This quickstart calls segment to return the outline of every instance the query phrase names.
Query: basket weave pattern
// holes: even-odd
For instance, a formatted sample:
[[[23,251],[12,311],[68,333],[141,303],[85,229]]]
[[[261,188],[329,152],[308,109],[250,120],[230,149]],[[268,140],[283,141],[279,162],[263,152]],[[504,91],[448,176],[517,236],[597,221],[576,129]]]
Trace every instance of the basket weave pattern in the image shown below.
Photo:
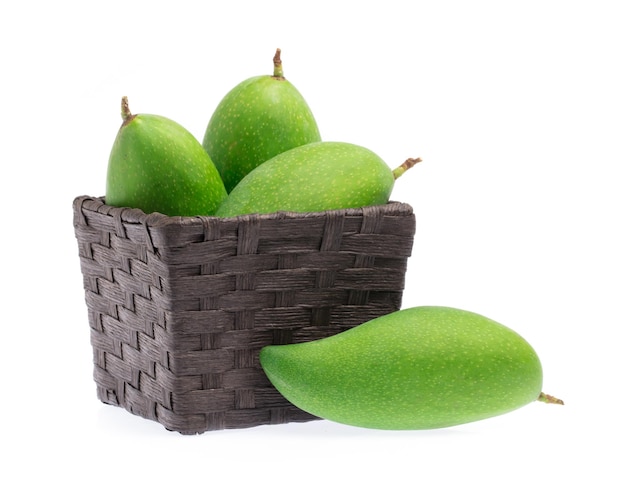
[[[200,217],[168,217],[157,213],[147,215],[139,210],[106,206],[103,199],[83,196],[74,199],[74,228],[79,250],[94,358],[94,376],[99,400],[162,424],[165,428],[190,435],[210,430],[313,420],[317,419],[287,402],[270,384],[258,362],[258,353],[264,345],[295,343],[326,337],[400,308],[408,257],[411,253],[416,222],[411,207],[402,203],[308,214],[281,213],[230,218]]]

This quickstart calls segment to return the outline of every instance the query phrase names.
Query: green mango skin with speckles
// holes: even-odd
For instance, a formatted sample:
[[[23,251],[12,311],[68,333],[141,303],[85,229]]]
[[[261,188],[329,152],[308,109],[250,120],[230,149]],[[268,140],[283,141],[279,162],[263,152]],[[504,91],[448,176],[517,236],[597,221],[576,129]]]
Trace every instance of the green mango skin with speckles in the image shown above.
[[[346,208],[354,208],[387,203],[395,182],[393,172],[381,158],[369,149],[349,143],[321,141],[304,145],[284,152],[260,165],[247,175],[232,191],[216,212],[218,216],[225,217],[256,213],[269,213],[284,211],[303,213]]]
[[[367,428],[394,430],[413,430],[449,427],[496,416],[512,411],[538,399],[542,384],[542,368],[536,352],[520,335],[505,326],[478,314],[453,308],[425,306],[405,309],[383,316],[331,337],[305,343],[266,346],[260,351],[260,362],[268,378],[283,396],[296,406],[316,416],[340,423]]]
[[[227,195],[223,182],[214,164],[198,140],[186,129],[176,122],[162,116],[147,114],[136,114],[125,120],[117,134],[109,158],[106,185],[106,203],[113,206],[138,208],[147,213],[157,212],[170,216],[183,216],[212,215]]]
[[[267,76],[251,77],[236,86],[222,99],[211,117],[205,132],[202,144],[216,165],[223,179],[226,188],[229,193],[243,177],[263,162],[285,151],[301,145],[321,140],[319,129],[311,110],[303,97],[293,84],[283,77]]]

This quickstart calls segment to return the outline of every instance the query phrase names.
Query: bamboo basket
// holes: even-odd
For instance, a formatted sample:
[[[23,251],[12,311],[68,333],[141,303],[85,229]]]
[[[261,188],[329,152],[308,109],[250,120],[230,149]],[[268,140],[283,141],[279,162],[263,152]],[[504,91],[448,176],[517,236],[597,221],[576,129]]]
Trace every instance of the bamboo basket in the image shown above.
[[[317,419],[287,402],[268,381],[258,361],[259,350],[266,345],[304,342],[329,336],[400,308],[405,281],[406,266],[412,250],[416,221],[411,207],[404,203],[303,214],[281,213],[224,218],[208,217],[169,217],[158,213],[146,214],[138,209],[108,207],[102,198],[83,196],[74,199],[74,230],[78,246],[93,353],[94,376],[99,400],[160,423],[167,429],[190,435],[212,430],[306,421]]]

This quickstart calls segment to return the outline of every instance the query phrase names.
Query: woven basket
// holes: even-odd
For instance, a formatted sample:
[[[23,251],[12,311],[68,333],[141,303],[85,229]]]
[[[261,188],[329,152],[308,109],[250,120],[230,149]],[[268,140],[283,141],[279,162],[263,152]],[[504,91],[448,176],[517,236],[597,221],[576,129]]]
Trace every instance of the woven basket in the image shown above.
[[[141,210],[106,206],[102,198],[82,196],[74,200],[74,229],[78,244],[94,357],[94,374],[99,400],[160,423],[167,429],[190,435],[211,430],[313,420],[317,418],[291,405],[273,388],[259,364],[258,353],[264,345],[302,342],[329,336],[400,308],[407,262],[412,250],[416,222],[411,207],[403,203],[305,214],[281,213],[230,218],[200,217],[168,217],[157,213],[146,215]]]

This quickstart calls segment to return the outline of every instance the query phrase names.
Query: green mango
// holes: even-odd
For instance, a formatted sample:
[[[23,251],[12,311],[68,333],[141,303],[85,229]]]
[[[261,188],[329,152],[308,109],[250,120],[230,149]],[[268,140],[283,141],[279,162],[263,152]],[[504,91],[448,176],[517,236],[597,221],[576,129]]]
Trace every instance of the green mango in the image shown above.
[[[107,172],[105,200],[111,206],[139,208],[146,213],[158,212],[171,216],[212,215],[227,195],[223,182],[213,162],[198,140],[180,124],[162,116],[147,114],[130,114],[127,97],[122,97],[122,114],[123,122],[118,132],[110,153]]]
[[[536,400],[563,403],[557,399],[542,393],[542,366],[533,348],[519,335],[505,326],[478,314],[453,308],[424,306],[405,309],[375,319],[333,336],[305,343],[265,346],[260,353],[260,362],[270,381],[283,396],[296,406],[316,416],[340,423],[367,428],[394,430],[427,429],[447,427],[488,418],[514,410]]]
[[[369,149],[349,143],[321,141],[300,146],[284,152],[260,165],[252,171],[235,187],[217,210],[216,215],[225,217],[256,213],[270,213],[280,211],[288,211],[301,213],[384,204],[388,202],[396,178],[421,159],[409,159],[398,168],[391,170],[381,158]]]
[[[279,48],[274,58],[274,74],[248,78],[231,89],[220,102],[211,117],[206,129],[202,144],[218,168],[229,193],[241,179],[257,166],[282,152],[304,144],[321,140],[320,133],[315,119],[306,101],[293,84],[284,77]]]

